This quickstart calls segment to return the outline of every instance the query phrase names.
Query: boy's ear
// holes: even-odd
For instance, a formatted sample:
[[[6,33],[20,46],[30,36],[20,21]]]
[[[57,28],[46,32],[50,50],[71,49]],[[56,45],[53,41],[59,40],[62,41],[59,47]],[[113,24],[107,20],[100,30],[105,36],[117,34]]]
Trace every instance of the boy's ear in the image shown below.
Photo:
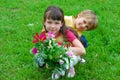
[[[76,18],[79,18],[80,16],[80,14],[78,14]]]
[[[78,14],[76,18],[79,18],[81,15],[82,14]]]

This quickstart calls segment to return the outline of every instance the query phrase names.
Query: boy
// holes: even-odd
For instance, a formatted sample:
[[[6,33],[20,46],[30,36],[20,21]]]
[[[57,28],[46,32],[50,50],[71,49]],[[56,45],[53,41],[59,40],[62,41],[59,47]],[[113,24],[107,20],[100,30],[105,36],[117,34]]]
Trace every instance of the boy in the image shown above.
[[[96,14],[91,10],[85,10],[81,12],[76,16],[78,17],[74,18],[73,16],[66,16],[64,17],[65,21],[65,24],[68,26],[73,28],[79,35],[80,39],[83,44],[85,48],[88,47],[87,40],[86,39],[82,34],[83,31],[89,31],[94,29],[97,28],[98,22],[98,20]]]

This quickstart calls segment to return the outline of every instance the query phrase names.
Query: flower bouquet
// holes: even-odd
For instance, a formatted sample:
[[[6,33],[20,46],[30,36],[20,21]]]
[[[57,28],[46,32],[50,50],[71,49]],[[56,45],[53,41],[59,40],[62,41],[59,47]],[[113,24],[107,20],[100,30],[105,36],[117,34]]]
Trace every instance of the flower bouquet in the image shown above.
[[[33,42],[35,45],[32,49],[32,53],[35,55],[36,61],[38,65],[41,69],[41,67],[46,67],[47,69],[51,69],[52,71],[52,79],[57,79],[61,76],[65,76],[63,75],[68,74],[68,77],[73,77],[75,75],[74,66],[73,68],[74,60],[74,59],[72,51],[70,49],[66,48],[65,47],[64,45],[60,45],[55,41],[54,37],[55,37],[54,33],[50,32],[49,31],[45,40],[43,39],[46,37],[40,37],[38,33],[37,32],[35,36],[33,36],[34,38]]]

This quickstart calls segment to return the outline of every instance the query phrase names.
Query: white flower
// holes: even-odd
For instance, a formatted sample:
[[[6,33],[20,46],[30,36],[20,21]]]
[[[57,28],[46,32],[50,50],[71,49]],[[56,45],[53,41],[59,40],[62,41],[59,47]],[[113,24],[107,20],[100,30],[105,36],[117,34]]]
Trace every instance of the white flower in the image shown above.
[[[64,63],[64,61],[60,59],[59,63],[62,64]]]
[[[52,48],[51,42],[53,41],[49,40],[49,44],[48,48]]]
[[[60,74],[54,74],[53,72],[52,77],[53,80],[55,79],[59,79],[60,78]]]
[[[66,63],[65,68],[68,69],[70,68],[70,64],[68,58],[64,58],[64,59]]]

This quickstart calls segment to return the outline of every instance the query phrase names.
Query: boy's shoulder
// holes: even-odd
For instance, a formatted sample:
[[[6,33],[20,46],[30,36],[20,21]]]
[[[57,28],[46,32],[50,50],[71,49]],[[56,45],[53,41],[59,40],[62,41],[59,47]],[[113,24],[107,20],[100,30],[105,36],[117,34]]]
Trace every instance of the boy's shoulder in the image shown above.
[[[71,15],[71,16],[64,15],[66,16],[64,16],[65,22],[67,20],[72,21],[74,18],[75,17]]]
[[[73,24],[74,18],[73,16],[64,16],[64,18],[66,26],[73,27],[74,27],[74,22]]]

